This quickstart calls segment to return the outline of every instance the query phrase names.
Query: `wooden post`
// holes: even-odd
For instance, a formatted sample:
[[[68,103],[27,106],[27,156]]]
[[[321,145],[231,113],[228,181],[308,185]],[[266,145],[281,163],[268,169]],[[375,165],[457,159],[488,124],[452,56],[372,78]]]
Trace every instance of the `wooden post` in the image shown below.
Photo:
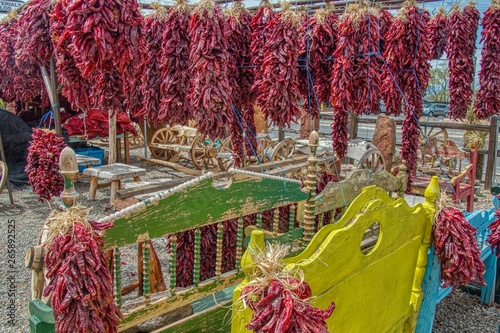
[[[497,148],[498,136],[498,117],[493,115],[490,119],[490,125],[489,136],[487,161],[484,188],[487,189],[491,189],[492,185],[492,181],[494,176],[496,172],[496,168],[495,164],[497,156],[497,152],[498,146]]]
[[[143,125],[143,129],[144,147],[144,158],[148,158],[147,150],[149,141],[148,138],[147,123],[146,116],[144,116]]]
[[[50,67],[51,87],[51,91],[53,95],[52,104],[52,108],[54,115],[55,128],[57,136],[62,137],[62,132],[60,112],[59,95],[57,89],[57,78],[55,68],[55,62],[53,57],[51,57],[50,62]]]
[[[309,164],[307,178],[305,182],[305,186],[308,191],[308,199],[306,200],[304,212],[304,246],[307,246],[312,239],[314,232],[315,215],[316,205],[316,162],[317,164],[316,155],[316,151],[319,144],[319,136],[317,132],[313,131],[310,136],[309,140],[310,154],[307,160]]]
[[[284,128],[281,126],[279,126],[278,129],[278,138],[279,142],[284,141],[285,137],[284,132]]]
[[[117,159],[116,137],[116,111],[110,109],[109,114],[109,147],[108,164],[112,164],[116,163]]]
[[[51,58],[50,63],[50,76],[45,66],[40,66],[40,68],[45,87],[47,91],[51,105],[52,110],[54,114],[55,128],[57,136],[62,137],[62,131],[60,117],[60,110],[58,94],[57,89],[57,79],[55,71],[55,63],[53,58]]]
[[[350,117],[350,123],[349,136],[350,140],[356,139],[357,138],[358,128],[358,124],[357,120],[358,116],[355,113],[351,112]]]
[[[63,149],[60,155],[59,162],[60,172],[64,178],[64,190],[61,194],[61,199],[63,203],[66,208],[72,207],[75,203],[78,196],[74,186],[74,179],[78,172],[78,168],[75,151],[69,147]]]

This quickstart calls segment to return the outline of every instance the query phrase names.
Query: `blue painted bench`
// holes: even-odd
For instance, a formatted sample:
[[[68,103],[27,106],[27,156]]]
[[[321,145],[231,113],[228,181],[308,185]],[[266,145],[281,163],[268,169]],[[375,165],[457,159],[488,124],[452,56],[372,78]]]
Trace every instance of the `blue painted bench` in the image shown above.
[[[497,264],[497,258],[492,251],[486,241],[489,233],[488,227],[495,219],[495,209],[500,209],[500,200],[493,198],[493,208],[489,210],[474,211],[469,213],[465,213],[465,216],[468,221],[477,231],[476,238],[481,251],[481,258],[485,265],[486,271],[484,277],[487,285],[481,288],[481,303],[490,305],[494,302]],[[419,315],[416,331],[418,333],[430,333],[432,330],[435,314],[437,304],[453,291],[451,287],[445,288],[440,288],[440,270],[437,258],[432,245],[429,250],[428,260],[426,272],[422,286],[424,295]]]

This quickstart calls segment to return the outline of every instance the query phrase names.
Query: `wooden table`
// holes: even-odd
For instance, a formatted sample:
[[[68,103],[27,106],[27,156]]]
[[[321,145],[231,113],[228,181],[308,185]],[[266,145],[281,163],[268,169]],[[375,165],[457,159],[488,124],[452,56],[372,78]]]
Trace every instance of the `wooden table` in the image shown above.
[[[83,166],[87,168],[90,168],[97,164],[100,164],[101,162],[99,158],[97,158],[90,156],[76,154],[77,165],[79,166]]]
[[[89,200],[95,200],[96,191],[99,188],[110,186],[110,201],[112,204],[116,197],[116,193],[120,186],[121,180],[133,178],[134,182],[140,181],[140,176],[146,174],[146,169],[119,163],[97,167],[88,168],[83,171],[83,174],[89,175],[91,179],[89,191]],[[98,179],[104,179],[110,182],[102,185],[98,185]]]

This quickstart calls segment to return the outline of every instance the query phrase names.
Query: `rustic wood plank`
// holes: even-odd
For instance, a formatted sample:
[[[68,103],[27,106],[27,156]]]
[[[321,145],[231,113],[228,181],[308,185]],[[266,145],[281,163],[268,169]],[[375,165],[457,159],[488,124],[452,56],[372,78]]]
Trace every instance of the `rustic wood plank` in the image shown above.
[[[177,179],[173,180],[171,179],[167,182],[162,182],[154,184],[143,185],[122,189],[117,191],[117,198],[123,199],[144,194],[165,190],[179,185],[194,178],[195,177],[185,177],[181,179]]]
[[[200,333],[204,332],[211,333],[230,333],[230,314],[229,316],[231,302],[227,302],[203,311],[197,314],[190,316],[165,327],[152,332],[153,333]]]
[[[129,178],[132,178],[136,176],[140,176],[146,174],[147,170],[143,168],[138,167],[119,163],[107,165],[96,167],[84,169],[83,173],[92,177],[97,177],[100,179],[113,180],[117,180]]]
[[[191,169],[183,166],[177,163],[155,159],[139,158],[139,160],[143,162],[148,163],[166,166],[178,171],[188,174],[188,175],[197,176],[201,175],[202,171],[200,170]]]
[[[172,194],[160,200],[157,204],[153,204],[125,218],[120,218],[114,221],[114,227],[105,231],[104,240],[106,249],[122,246],[194,228],[219,221],[228,220],[260,211],[270,209],[304,200],[307,198],[307,194],[302,191],[299,184],[294,182],[284,182],[277,179],[263,178],[251,175],[236,174],[231,178],[231,183],[228,188],[215,188],[213,179],[206,179],[196,184]]]
[[[364,187],[372,185],[376,185],[384,189],[388,192],[397,192],[403,185],[400,178],[393,176],[385,170],[377,173],[372,173],[371,171],[362,169],[364,170],[356,170],[346,179],[340,182],[330,182],[318,197],[316,214],[327,212],[342,207],[348,206],[361,192]],[[427,180],[426,187],[428,184]]]
[[[194,301],[210,295],[216,292],[221,291],[243,280],[243,273],[232,273],[222,275],[219,280],[210,280],[202,283],[196,288],[185,290],[171,297],[166,297],[152,302],[147,306],[142,305],[125,314],[119,326],[119,331],[122,331],[152,318],[159,316],[182,306],[189,304]]]

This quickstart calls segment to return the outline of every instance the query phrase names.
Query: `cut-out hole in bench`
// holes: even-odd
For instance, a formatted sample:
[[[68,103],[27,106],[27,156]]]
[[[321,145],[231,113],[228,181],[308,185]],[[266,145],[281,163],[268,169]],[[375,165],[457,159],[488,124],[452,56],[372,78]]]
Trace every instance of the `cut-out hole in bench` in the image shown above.
[[[372,253],[376,246],[380,241],[380,223],[376,222],[374,223],[368,227],[363,236],[360,246],[361,252],[366,255],[368,255]]]

